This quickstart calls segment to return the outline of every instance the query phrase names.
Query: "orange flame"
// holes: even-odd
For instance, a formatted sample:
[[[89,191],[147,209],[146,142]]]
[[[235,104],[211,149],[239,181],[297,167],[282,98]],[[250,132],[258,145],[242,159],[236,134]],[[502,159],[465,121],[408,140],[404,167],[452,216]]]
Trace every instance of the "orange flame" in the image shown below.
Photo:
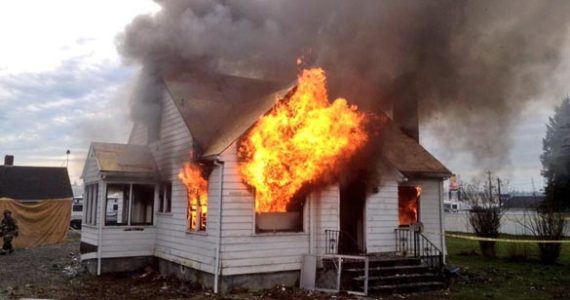
[[[241,160],[239,169],[243,180],[256,190],[256,212],[286,212],[288,204],[300,189],[309,184],[323,183],[331,180],[338,174],[340,166],[348,161],[367,141],[368,136],[364,128],[365,115],[357,111],[356,106],[349,105],[345,99],[339,98],[331,104],[327,96],[325,71],[318,69],[303,70],[299,77],[297,89],[289,100],[281,100],[268,115],[261,118],[242,141],[238,150]]]
[[[179,179],[183,182],[187,189],[187,199],[188,203],[187,218],[190,230],[206,230],[207,207],[207,203],[208,181],[203,176],[200,167],[191,163],[185,163],[182,169],[178,175]]]

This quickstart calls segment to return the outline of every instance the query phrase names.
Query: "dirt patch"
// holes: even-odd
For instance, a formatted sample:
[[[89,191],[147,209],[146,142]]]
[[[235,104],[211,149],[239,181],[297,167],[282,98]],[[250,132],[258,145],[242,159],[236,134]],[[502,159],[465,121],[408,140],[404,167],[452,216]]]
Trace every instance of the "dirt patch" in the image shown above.
[[[59,299],[80,299],[84,300],[97,299],[217,299],[347,299],[362,299],[362,297],[356,297],[344,294],[334,295],[280,286],[258,292],[245,292],[220,296],[189,283],[180,281],[175,278],[166,278],[155,272],[156,268],[148,267],[138,272],[119,273],[96,276],[88,274],[80,264],[79,255],[79,234],[70,232],[70,236],[65,243],[30,249],[17,249],[12,255],[0,256],[0,299],[38,298]],[[413,295],[397,295],[383,296],[382,299],[441,299],[443,295],[439,293],[429,294]]]
[[[17,249],[12,255],[0,256],[0,299],[36,298],[67,299],[184,299],[190,298],[195,299],[332,299],[330,295],[283,287],[279,287],[261,292],[251,293],[243,293],[219,296],[195,286],[190,283],[180,281],[175,278],[165,278],[161,276],[153,268],[149,267],[139,272],[120,273],[95,276],[88,274],[80,264],[79,253],[79,234],[70,232],[70,236],[65,243],[30,249]],[[352,297],[340,296],[331,296],[338,299],[347,299]]]
[[[151,269],[129,273],[111,274],[98,277],[87,274],[80,264],[79,255],[79,239],[77,233],[70,233],[70,237],[65,243],[30,249],[18,249],[10,255],[0,256],[0,299],[15,299],[23,297],[36,298],[69,299],[158,299],[195,298],[203,293],[197,290],[189,288],[188,284],[171,279],[161,277]]]

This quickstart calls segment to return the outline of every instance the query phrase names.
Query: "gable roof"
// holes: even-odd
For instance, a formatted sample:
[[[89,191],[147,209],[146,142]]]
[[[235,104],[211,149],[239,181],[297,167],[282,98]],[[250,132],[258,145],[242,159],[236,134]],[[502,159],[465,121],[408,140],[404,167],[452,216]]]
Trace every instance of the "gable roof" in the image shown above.
[[[283,97],[293,85],[221,74],[208,74],[186,73],[164,78],[165,85],[189,130],[202,157],[214,156],[220,154],[255,123],[258,119],[272,108],[278,99]]]
[[[427,177],[445,178],[451,176],[452,173],[438,160],[422,146],[419,142],[407,135],[390,120],[382,128],[382,135],[383,141],[381,153],[384,159],[395,168],[404,175],[408,177],[422,176]]]
[[[186,73],[178,76],[164,78],[165,84],[176,106],[180,112],[203,158],[211,157],[220,154],[248,130],[259,118],[265,114],[281,99],[294,90],[296,83],[288,84],[279,84],[275,82],[239,77],[230,75]],[[407,135],[390,120],[383,129],[383,143],[381,153],[384,159],[407,177],[416,176],[448,177],[452,173],[415,140]]]
[[[4,197],[19,200],[36,200],[55,199],[72,198],[73,194],[67,169],[62,167],[47,167],[25,166],[0,166],[0,198]]]
[[[93,142],[90,155],[94,155],[97,163],[98,170],[101,172],[109,172],[119,174],[136,174],[145,175],[151,177],[155,176],[157,169],[153,156],[149,148],[145,145],[107,143]]]

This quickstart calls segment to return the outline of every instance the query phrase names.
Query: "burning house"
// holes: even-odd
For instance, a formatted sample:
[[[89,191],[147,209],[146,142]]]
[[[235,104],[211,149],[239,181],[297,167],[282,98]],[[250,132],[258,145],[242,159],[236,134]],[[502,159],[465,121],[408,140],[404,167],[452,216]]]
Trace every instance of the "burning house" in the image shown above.
[[[197,282],[216,291],[227,291],[238,288],[265,288],[280,283],[292,285],[299,279],[301,269],[307,269],[306,257],[341,257],[347,255],[368,259],[413,256],[423,260],[423,250],[428,248],[441,266],[445,253],[445,242],[443,238],[443,181],[451,173],[418,143],[417,111],[409,110],[407,120],[374,117],[363,113],[343,99],[328,100],[325,75],[321,69],[304,70],[295,84],[281,85],[274,82],[222,74],[181,73],[161,76],[165,91],[160,98],[160,114],[155,122],[135,122],[127,144],[92,143],[84,168],[85,198],[81,246],[81,258],[91,272],[98,274],[139,268],[151,261],[158,261],[161,272]],[[380,135],[381,143],[374,142]]]

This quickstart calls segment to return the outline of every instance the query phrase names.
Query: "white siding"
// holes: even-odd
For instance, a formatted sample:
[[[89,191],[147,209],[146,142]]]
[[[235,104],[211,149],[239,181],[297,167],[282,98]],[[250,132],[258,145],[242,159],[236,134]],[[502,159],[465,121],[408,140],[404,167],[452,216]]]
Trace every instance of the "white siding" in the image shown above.
[[[166,214],[158,212],[156,220],[156,231],[154,255],[167,260],[200,270],[212,273],[214,264],[217,228],[216,230],[217,220],[216,214],[217,210],[217,193],[219,170],[215,169],[210,176],[209,185],[210,189],[208,202],[209,206],[206,232],[188,233],[186,215],[187,204],[186,195],[186,189],[178,178],[178,174],[184,163],[189,161],[192,142],[190,133],[169,95],[163,97],[161,118],[160,139],[158,143],[153,143],[150,147],[153,153],[163,181],[172,181],[172,213]]]
[[[254,229],[254,197],[243,183],[238,172],[236,149],[234,144],[221,155],[224,162],[224,176],[222,224],[222,275],[229,275],[284,271],[289,270],[300,270],[303,255],[309,253],[308,211],[306,208],[304,214],[305,232],[299,233],[271,233],[255,234]],[[325,197],[331,194],[324,191]]]
[[[91,245],[98,245],[98,240],[97,231],[98,233],[97,227],[96,227],[89,225],[83,225],[81,229],[81,242],[87,243]]]
[[[339,211],[340,197],[338,185],[333,185],[320,192],[315,194],[312,202],[314,210],[314,230],[316,245],[316,254],[324,254],[326,251],[326,243],[325,230],[340,230],[339,217]]]
[[[366,222],[366,247],[368,253],[381,252],[391,252],[395,251],[395,235],[394,231],[398,226],[398,183],[396,177],[391,175],[383,175],[381,184],[378,188],[378,193],[373,193],[368,195],[366,202],[365,218]]]
[[[149,227],[142,227],[132,226],[139,230],[132,230],[122,227],[107,227],[103,228],[102,237],[101,254],[103,258],[116,257],[147,256],[153,255],[155,232],[155,228]]]
[[[99,175],[96,158],[95,158],[94,154],[93,149],[91,146],[90,148],[83,171],[82,176],[84,183],[88,183],[93,182],[98,180]]]
[[[128,144],[132,144],[143,145],[147,144],[147,140],[148,136],[147,131],[147,126],[140,122],[135,122],[137,123],[134,123],[128,140]]]

